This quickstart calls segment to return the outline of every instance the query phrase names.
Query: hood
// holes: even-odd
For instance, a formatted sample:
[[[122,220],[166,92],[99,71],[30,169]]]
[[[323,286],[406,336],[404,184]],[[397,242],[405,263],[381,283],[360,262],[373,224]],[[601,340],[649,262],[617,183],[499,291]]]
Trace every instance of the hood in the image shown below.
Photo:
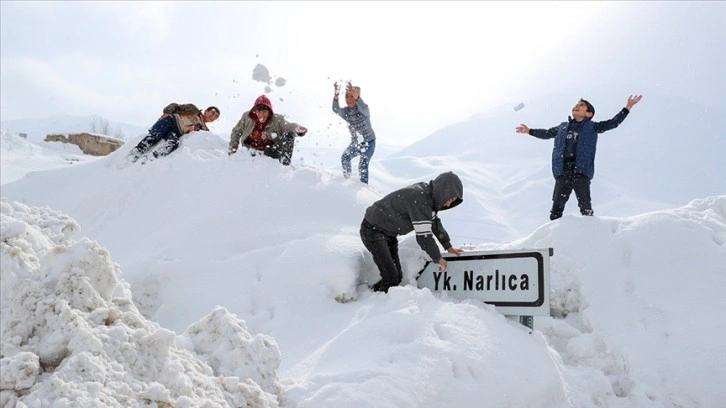
[[[249,112],[249,114],[250,118],[255,119],[257,118],[254,114],[255,108],[259,105],[263,105],[268,107],[270,111],[270,117],[274,116],[274,111],[272,105],[272,104],[268,97],[264,95],[260,95],[255,101],[252,107]]]
[[[430,183],[436,211],[440,211],[452,208],[462,203],[463,201],[463,185],[459,177],[452,172],[447,172],[441,174],[434,179]],[[444,206],[446,201],[453,197],[457,197],[450,207],[446,208]]]

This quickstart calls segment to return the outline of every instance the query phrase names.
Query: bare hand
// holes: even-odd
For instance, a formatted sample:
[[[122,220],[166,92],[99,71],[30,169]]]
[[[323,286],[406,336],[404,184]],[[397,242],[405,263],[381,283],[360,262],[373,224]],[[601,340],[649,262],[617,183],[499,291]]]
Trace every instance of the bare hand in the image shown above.
[[[464,251],[459,248],[451,247],[447,249],[447,252],[453,254],[457,256],[460,256],[463,252]]]
[[[523,124],[519,124],[521,125],[515,128],[517,133],[523,133],[528,134],[530,130],[531,129],[527,126]]]
[[[355,89],[352,84],[352,83],[349,82],[347,85],[346,90],[346,92],[350,94],[353,98],[353,99],[357,101],[359,97],[359,93]]]
[[[633,106],[639,102],[642,98],[642,95],[635,95],[637,96],[630,95],[630,96],[626,105],[627,110],[631,110]]]
[[[334,85],[334,98],[336,98],[337,99],[339,95],[339,86],[337,82],[335,82]]]
[[[439,271],[443,271],[446,269],[447,265],[447,260],[442,257],[438,263],[439,267]]]

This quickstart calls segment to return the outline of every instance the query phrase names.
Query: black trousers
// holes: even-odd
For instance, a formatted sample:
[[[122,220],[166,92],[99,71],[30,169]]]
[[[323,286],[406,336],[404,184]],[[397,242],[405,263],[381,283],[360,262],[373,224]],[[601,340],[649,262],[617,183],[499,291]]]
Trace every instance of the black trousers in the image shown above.
[[[363,243],[367,250],[372,254],[374,262],[378,268],[382,279],[371,288],[375,291],[380,291],[387,292],[390,287],[399,285],[402,280],[402,271],[398,251],[398,242],[397,237],[388,235],[374,226],[364,219],[361,224],[360,235]]]
[[[275,139],[272,145],[268,148],[264,150],[263,154],[268,157],[279,160],[282,164],[286,166],[290,165],[294,147],[295,137],[293,133],[287,133]]]
[[[552,199],[553,203],[550,216],[551,221],[562,217],[565,206],[573,190],[574,190],[577,199],[581,214],[589,216],[594,214],[591,203],[590,184],[590,179],[586,176],[580,173],[575,172],[574,167],[566,170],[563,174],[556,178]]]

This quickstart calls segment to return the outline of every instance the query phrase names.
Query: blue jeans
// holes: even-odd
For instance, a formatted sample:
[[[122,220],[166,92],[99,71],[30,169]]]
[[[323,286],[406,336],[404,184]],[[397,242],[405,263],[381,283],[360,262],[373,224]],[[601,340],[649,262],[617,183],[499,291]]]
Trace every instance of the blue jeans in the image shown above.
[[[372,141],[359,143],[356,141],[352,141],[342,155],[341,160],[344,176],[346,178],[350,177],[352,170],[351,161],[353,157],[360,155],[359,172],[361,182],[367,184],[368,182],[369,164],[372,156],[375,150],[375,140],[370,140]]]
[[[153,153],[154,157],[164,156],[169,154],[178,148],[180,135],[177,127],[176,120],[173,115],[161,119],[156,122],[149,131],[148,135],[141,140],[130,152],[131,160],[135,161],[141,156],[145,154],[160,142],[164,142],[163,146]]]

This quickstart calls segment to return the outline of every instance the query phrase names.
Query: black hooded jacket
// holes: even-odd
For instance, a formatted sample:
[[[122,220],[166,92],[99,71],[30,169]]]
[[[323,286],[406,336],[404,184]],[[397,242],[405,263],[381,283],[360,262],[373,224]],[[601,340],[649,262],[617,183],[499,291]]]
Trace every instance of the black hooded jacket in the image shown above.
[[[448,250],[451,246],[450,238],[437,215],[438,212],[455,207],[463,201],[463,185],[459,177],[452,172],[447,172],[441,174],[428,183],[420,182],[392,192],[371,205],[366,211],[365,220],[388,235],[393,236],[404,235],[415,230],[417,242],[426,253],[431,257],[432,261],[437,262],[441,259],[439,249],[433,238],[434,234],[444,248]],[[458,198],[448,208],[444,207],[445,202],[454,197]]]

